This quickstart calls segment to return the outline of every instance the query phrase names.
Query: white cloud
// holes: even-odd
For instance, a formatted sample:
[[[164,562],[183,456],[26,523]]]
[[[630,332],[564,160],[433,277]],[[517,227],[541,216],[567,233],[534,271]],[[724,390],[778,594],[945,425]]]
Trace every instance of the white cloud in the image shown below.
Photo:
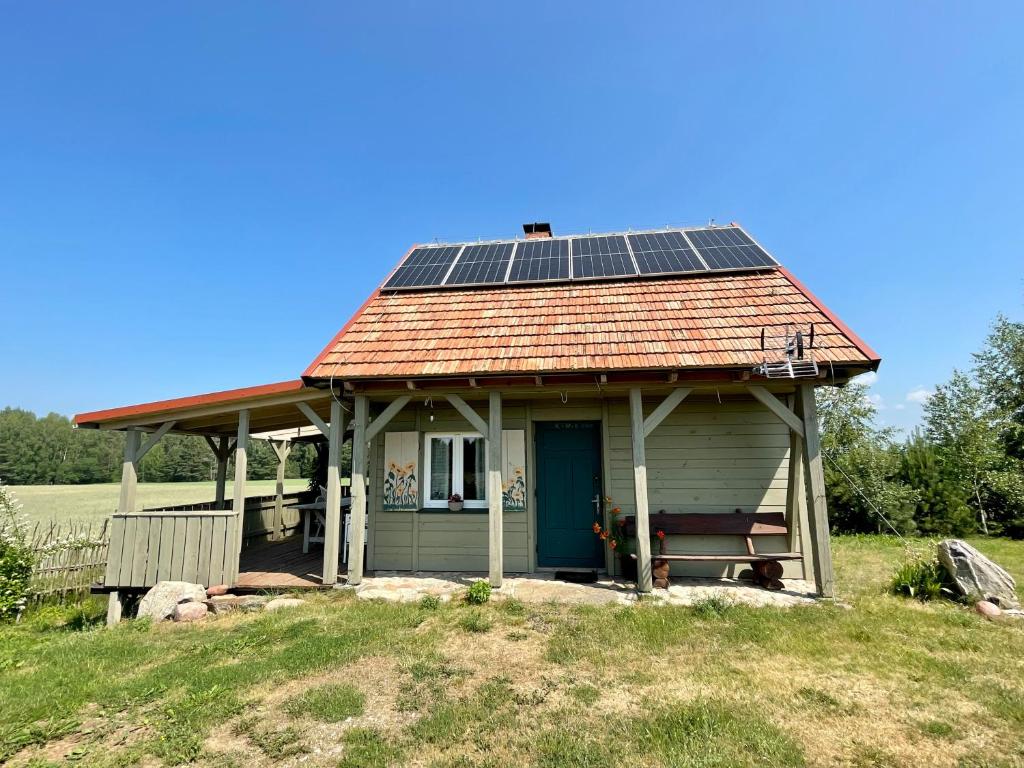
[[[875,393],[871,394],[865,395],[864,399],[866,403],[872,406],[877,410],[881,411],[887,408],[882,395]]]
[[[906,401],[920,404],[924,404],[934,393],[930,390],[922,386],[918,386],[910,390],[906,395]]]
[[[855,381],[868,387],[873,386],[878,380],[878,374],[874,371],[869,371],[856,377]]]
[[[894,411],[895,410],[904,410],[906,407],[904,403],[898,403],[893,406]]]

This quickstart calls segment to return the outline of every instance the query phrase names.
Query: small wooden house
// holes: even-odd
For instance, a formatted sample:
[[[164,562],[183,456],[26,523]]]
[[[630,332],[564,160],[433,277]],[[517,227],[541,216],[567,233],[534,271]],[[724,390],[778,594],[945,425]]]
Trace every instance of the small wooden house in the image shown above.
[[[673,572],[712,576],[728,575],[750,560],[751,533],[759,533],[757,553],[779,553],[785,576],[813,578],[821,595],[832,595],[833,580],[815,398],[816,387],[842,385],[852,376],[878,367],[880,357],[738,225],[557,238],[545,224],[528,225],[525,239],[414,247],[295,381],[77,415],[78,427],[124,430],[128,434],[121,493],[104,588],[116,595],[170,578],[258,587],[360,582],[366,571],[480,571],[500,586],[504,574],[575,567],[616,573],[621,566],[593,530],[609,525],[610,508],[620,508],[636,531],[637,589],[652,589],[651,514],[697,515],[698,524],[669,529],[664,552],[693,555],[672,562]],[[311,520],[316,502],[299,503],[281,494],[239,506],[225,502],[227,458],[234,452],[234,499],[245,498],[247,445],[252,434],[272,438],[283,463],[289,441],[311,435],[327,442],[328,470],[322,507],[323,544],[310,545],[298,523],[301,511]],[[135,505],[136,464],[149,448],[170,431],[205,436],[219,461],[217,499],[198,507],[139,511]],[[340,475],[341,445],[352,438],[351,499]],[[757,514],[744,532],[723,516]]]

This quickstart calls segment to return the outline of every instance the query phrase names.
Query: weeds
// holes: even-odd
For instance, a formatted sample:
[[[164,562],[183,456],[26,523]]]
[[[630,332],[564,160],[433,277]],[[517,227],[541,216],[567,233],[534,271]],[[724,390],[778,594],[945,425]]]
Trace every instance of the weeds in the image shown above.
[[[933,600],[941,596],[944,585],[945,573],[944,569],[934,556],[930,558],[919,554],[908,554],[910,556],[897,567],[890,583],[889,589],[892,594],[914,598],[923,601]]]

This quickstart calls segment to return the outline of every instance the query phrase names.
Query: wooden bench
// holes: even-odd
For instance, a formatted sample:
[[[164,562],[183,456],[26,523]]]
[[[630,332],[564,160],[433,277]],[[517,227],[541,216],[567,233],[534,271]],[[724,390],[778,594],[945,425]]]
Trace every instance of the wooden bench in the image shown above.
[[[802,554],[797,552],[780,552],[760,553],[755,550],[753,536],[789,536],[789,531],[784,515],[780,513],[747,513],[741,512],[712,514],[702,513],[669,514],[662,510],[649,516],[649,530],[652,537],[660,530],[667,535],[686,535],[699,536],[726,535],[742,537],[746,546],[747,554],[679,554],[662,552],[652,555],[652,561],[664,560],[663,575],[655,579],[655,586],[666,587],[668,561],[751,563],[756,583],[770,589],[780,589],[784,586],[780,580],[783,571],[781,560],[802,560]],[[629,516],[624,519],[625,534],[629,536],[636,536],[635,516]]]

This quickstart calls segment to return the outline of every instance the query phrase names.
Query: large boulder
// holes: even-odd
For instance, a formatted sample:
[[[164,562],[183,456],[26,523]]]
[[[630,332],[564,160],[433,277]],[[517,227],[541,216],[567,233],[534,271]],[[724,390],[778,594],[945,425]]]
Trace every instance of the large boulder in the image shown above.
[[[990,560],[969,544],[961,540],[944,540],[938,543],[938,558],[949,574],[950,578],[961,593],[974,600],[984,600],[995,604],[1001,608],[1019,608],[1020,604],[1016,594],[1014,579],[1001,567]]]
[[[161,581],[149,590],[139,603],[137,617],[149,617],[156,621],[162,621],[172,616],[177,605],[181,603],[194,602],[203,602],[206,598],[206,591],[202,585],[177,581]]]

